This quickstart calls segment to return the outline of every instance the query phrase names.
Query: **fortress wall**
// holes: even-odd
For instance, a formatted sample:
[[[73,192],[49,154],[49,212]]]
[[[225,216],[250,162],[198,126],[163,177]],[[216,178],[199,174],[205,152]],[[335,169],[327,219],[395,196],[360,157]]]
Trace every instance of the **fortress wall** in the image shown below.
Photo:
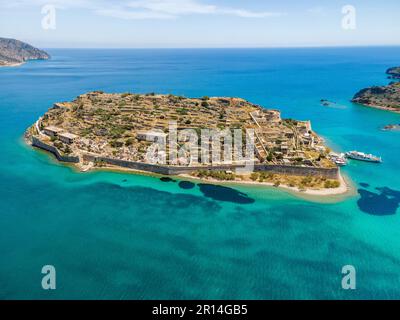
[[[103,161],[108,164],[138,170],[151,172],[166,175],[175,175],[191,173],[200,170],[224,171],[229,170],[233,171],[238,168],[243,168],[243,165],[235,165],[225,164],[207,167],[205,166],[194,166],[190,167],[184,166],[168,166],[121,160],[91,155],[84,155],[83,158],[87,161]],[[338,179],[339,169],[337,168],[324,168],[306,167],[282,165],[276,165],[256,164],[253,171],[260,172],[264,171],[278,174],[282,174],[304,176],[322,176],[331,179]]]
[[[61,155],[57,148],[54,147],[43,142],[35,137],[32,137],[32,144],[33,146],[47,151],[53,154],[59,161],[73,163],[79,163],[79,157],[75,156],[67,156]]]
[[[144,171],[147,171],[151,172],[166,175],[170,175],[168,167],[138,162],[129,161],[109,158],[105,157],[98,156],[86,154],[82,156],[84,160],[89,161],[95,162],[96,161],[101,161],[106,163],[109,164],[126,168]]]
[[[254,171],[260,171],[258,172],[264,171],[273,173],[282,174],[302,176],[322,176],[331,179],[338,179],[339,175],[339,168],[331,168],[309,167],[294,166],[286,165],[275,165],[259,164],[255,166]]]
[[[193,166],[189,167],[185,166],[172,166],[152,164],[122,160],[92,155],[86,154],[83,157],[84,160],[89,161],[102,161],[108,164],[137,170],[146,171],[167,175],[175,175],[194,172],[200,170],[211,170],[215,171],[232,170],[243,167],[243,165],[228,165],[230,164],[209,167],[201,166]]]

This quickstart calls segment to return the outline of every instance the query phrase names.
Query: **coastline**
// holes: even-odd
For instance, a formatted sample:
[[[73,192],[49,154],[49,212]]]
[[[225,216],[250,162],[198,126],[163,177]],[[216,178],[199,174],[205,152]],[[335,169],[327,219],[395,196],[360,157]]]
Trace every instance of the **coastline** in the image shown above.
[[[297,187],[293,187],[283,184],[276,186],[271,182],[238,181],[226,181],[209,178],[203,178],[203,179],[187,174],[172,175],[169,177],[181,180],[186,180],[197,181],[219,185],[225,185],[262,188],[275,189],[287,192],[310,201],[320,201],[326,197],[340,197],[340,199],[344,197],[350,196],[355,194],[355,189],[350,182],[349,178],[345,179],[340,170],[338,178],[340,186],[336,188],[310,189],[301,190]],[[71,168],[74,172],[83,174],[85,173],[98,171],[109,172],[113,172],[146,176],[158,178],[166,176],[158,173],[122,167],[110,165],[108,164],[101,167],[89,166],[85,166],[81,163],[70,163],[59,161],[53,153],[34,146],[24,137],[23,140],[25,144],[48,155],[60,164]]]
[[[237,181],[223,181],[212,179],[202,179],[188,175],[181,175],[177,176],[171,176],[173,179],[212,184],[216,185],[232,187],[255,188],[261,191],[264,190],[276,190],[307,201],[319,203],[337,203],[345,200],[349,197],[355,196],[357,194],[356,189],[347,176],[340,175],[341,184],[339,188],[329,189],[308,189],[304,191],[301,191],[297,188],[284,185],[280,185],[279,187],[275,187],[272,183],[263,182]],[[146,176],[156,178],[161,178],[163,175],[142,171],[116,167],[97,167],[90,170],[94,172],[98,171],[103,172],[112,172],[124,174],[129,174]],[[86,173],[84,172],[78,171],[76,165],[70,165],[70,167],[74,168],[77,173]]]
[[[315,189],[307,189],[302,191],[297,187],[293,187],[286,185],[282,184],[277,187],[271,182],[264,182],[242,181],[223,181],[209,178],[205,179],[201,179],[190,175],[183,174],[176,177],[183,177],[189,180],[193,180],[210,182],[215,184],[232,185],[239,185],[259,187],[267,187],[277,189],[283,189],[289,191],[293,193],[314,196],[326,196],[345,195],[351,191],[351,186],[340,173],[339,176],[340,186],[337,188]]]
[[[340,199],[344,197],[350,196],[355,194],[355,189],[351,183],[349,178],[345,177],[340,173],[339,174],[340,187],[336,188],[316,189],[307,189],[303,191],[296,187],[292,187],[282,184],[276,188],[273,183],[267,182],[239,181],[227,181],[212,179],[213,178],[201,179],[187,174],[175,175],[170,177],[179,180],[184,180],[195,181],[205,183],[209,183],[217,185],[232,186],[255,187],[273,189],[288,192],[293,195],[298,196],[307,200],[316,201],[314,200],[320,201],[325,197],[340,197]],[[93,167],[87,171],[82,171],[78,165],[70,164],[67,166],[74,168],[75,172],[79,173],[96,172],[94,171],[112,172],[148,176],[158,178],[163,177],[165,175],[144,171],[108,165],[101,167]]]
[[[48,59],[43,59],[37,58],[39,59],[29,59],[24,61],[12,63],[7,63],[6,61],[6,64],[0,64],[0,68],[3,67],[18,67],[23,65],[30,61],[39,60],[50,60]]]
[[[386,107],[374,105],[368,104],[363,104],[355,102],[353,102],[354,104],[362,106],[376,109],[380,110],[393,112],[396,113],[400,113],[400,109],[396,108]]]
[[[287,193],[297,198],[312,202],[321,203],[337,203],[345,200],[349,197],[357,195],[356,189],[350,178],[344,175],[340,174],[340,179],[341,183],[340,187],[332,189],[306,189],[305,191],[301,191],[297,188],[281,184],[278,188],[271,183],[264,182],[238,181],[227,181],[209,180],[205,180],[190,176],[186,176],[185,178],[190,181],[199,181],[220,185],[236,187],[237,186],[246,188],[247,187],[256,188],[262,190],[268,189],[269,190],[277,190],[281,192]],[[184,176],[180,176],[177,178],[181,178]]]
[[[22,65],[26,62],[21,62],[17,63],[13,63],[5,64],[3,65],[4,64],[0,64],[0,67],[17,67]]]

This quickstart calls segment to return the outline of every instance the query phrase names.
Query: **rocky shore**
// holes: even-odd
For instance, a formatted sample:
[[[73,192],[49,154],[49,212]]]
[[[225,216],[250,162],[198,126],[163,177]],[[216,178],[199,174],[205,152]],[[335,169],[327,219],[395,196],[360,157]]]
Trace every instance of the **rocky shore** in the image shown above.
[[[400,131],[400,124],[391,124],[384,126],[382,130],[387,131]]]
[[[353,98],[351,102],[361,104],[367,106],[389,111],[400,112],[400,82],[392,82],[386,86],[374,86],[360,90]],[[391,77],[400,77],[400,68],[396,67],[397,68],[392,68],[387,71],[388,74],[391,74]]]
[[[400,79],[400,67],[392,67],[387,70],[386,74],[388,74],[388,78],[391,79]]]

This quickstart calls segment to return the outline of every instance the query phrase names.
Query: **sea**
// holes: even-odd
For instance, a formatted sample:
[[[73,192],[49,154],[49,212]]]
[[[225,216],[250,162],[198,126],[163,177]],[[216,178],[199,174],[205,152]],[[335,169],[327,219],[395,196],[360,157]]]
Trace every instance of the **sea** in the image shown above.
[[[400,149],[400,131],[382,131],[384,125],[400,123],[400,115],[350,103],[354,94],[364,87],[389,84],[385,69],[400,65],[400,47],[350,47],[340,48],[207,49],[47,49],[53,59],[46,61],[31,61],[19,67],[3,67],[0,72],[0,299],[400,299],[400,183],[399,179]],[[22,134],[55,102],[72,100],[79,95],[94,90],[109,92],[162,93],[191,97],[214,96],[240,97],[267,108],[281,109],[283,118],[311,120],[314,130],[325,139],[330,148],[337,152],[357,150],[382,156],[383,164],[352,161],[342,171],[352,186],[353,192],[346,196],[306,197],[280,188],[236,185],[218,186],[197,182],[193,184],[181,180],[117,172],[97,171],[82,173],[56,161],[51,155],[25,145]],[[56,290],[44,290],[42,267],[54,266],[56,273]],[[352,266],[355,288],[346,290],[346,266]],[[333,102],[328,106],[321,105],[321,98]]]

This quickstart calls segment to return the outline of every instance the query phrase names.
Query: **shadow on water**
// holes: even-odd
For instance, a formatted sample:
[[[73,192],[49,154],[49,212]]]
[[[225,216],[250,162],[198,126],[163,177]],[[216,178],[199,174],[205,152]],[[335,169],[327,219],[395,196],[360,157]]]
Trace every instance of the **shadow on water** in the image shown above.
[[[358,184],[360,184],[360,186],[362,186],[364,188],[368,188],[371,186],[367,183],[362,182]]]
[[[255,200],[251,198],[246,194],[231,188],[223,186],[208,184],[197,184],[197,185],[204,196],[213,199],[213,200],[229,202],[240,204],[250,204],[255,202]],[[193,189],[196,185],[195,183],[188,181],[180,181],[178,185],[181,189],[188,190]],[[166,177],[161,177],[160,180],[167,183],[172,182],[178,182],[172,178]]]
[[[179,187],[182,189],[192,189],[196,186],[195,185],[193,182],[187,181],[182,181],[180,182],[179,183]]]
[[[160,181],[165,182],[175,182],[177,181],[173,179],[168,177],[162,177],[161,176]]]
[[[208,184],[198,184],[199,187],[204,196],[214,199],[214,200],[230,202],[241,204],[250,204],[255,202],[255,200],[247,196],[247,194],[241,192],[234,189],[228,187]]]
[[[361,197],[357,203],[359,207],[363,212],[373,215],[381,216],[390,215],[394,215],[399,207],[400,203],[400,192],[386,187],[376,188],[377,192],[373,192],[363,189],[359,189],[358,192]]]
[[[161,191],[155,188],[138,186],[122,186],[118,184],[103,182],[99,182],[86,186],[82,186],[80,194],[84,195],[85,199],[95,196],[97,200],[96,204],[100,207],[110,207],[112,210],[128,212],[130,208],[139,208],[148,212],[153,212],[157,214],[160,212],[174,214],[178,212],[185,214],[188,207],[192,207],[192,210],[198,210],[207,213],[218,212],[221,208],[219,204],[206,198],[194,195],[181,193],[176,194],[166,191]],[[163,208],[162,212],[158,208]]]

